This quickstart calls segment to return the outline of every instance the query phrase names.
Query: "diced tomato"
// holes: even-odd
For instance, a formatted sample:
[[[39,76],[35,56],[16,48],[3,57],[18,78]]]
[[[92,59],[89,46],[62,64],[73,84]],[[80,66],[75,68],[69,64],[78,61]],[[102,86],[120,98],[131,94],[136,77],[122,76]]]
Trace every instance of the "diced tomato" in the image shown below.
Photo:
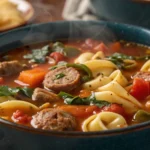
[[[0,84],[3,84],[4,82],[4,78],[2,77],[0,77]]]
[[[97,51],[101,51],[105,53],[109,52],[108,51],[108,47],[103,43],[100,43],[100,44],[94,47],[94,49],[97,53]]]
[[[82,48],[88,49],[92,49],[100,43],[100,42],[89,38],[85,40],[85,42],[82,46]]]
[[[62,54],[58,52],[54,52],[50,54],[50,58],[51,57],[58,63],[60,61],[61,61],[65,60],[65,56]]]
[[[13,113],[12,118],[15,122],[20,122],[18,123],[26,124],[30,122],[32,118],[26,114],[24,114],[24,112],[20,110],[15,110],[17,111]]]
[[[139,78],[135,78],[133,82],[133,85],[131,89],[130,94],[138,100],[143,101],[141,100],[145,100],[145,99],[149,94],[150,96],[150,86],[149,82],[144,80],[144,79]]]
[[[59,106],[59,110],[60,109],[72,114],[73,116],[83,118],[87,117],[94,114],[95,113],[97,113],[101,111],[102,110],[98,107],[93,105],[94,106],[83,106],[79,105],[81,106],[77,105],[79,106],[75,105],[62,105],[64,106]]]
[[[117,104],[112,104],[108,106],[104,106],[102,109],[102,111],[106,111],[118,113],[119,114],[125,116],[125,110],[124,109],[121,105]]]

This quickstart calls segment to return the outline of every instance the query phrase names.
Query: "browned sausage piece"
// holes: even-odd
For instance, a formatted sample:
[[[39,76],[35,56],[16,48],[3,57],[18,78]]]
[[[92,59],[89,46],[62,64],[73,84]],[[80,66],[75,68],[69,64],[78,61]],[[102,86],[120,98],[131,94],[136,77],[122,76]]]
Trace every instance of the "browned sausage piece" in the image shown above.
[[[66,92],[70,91],[74,89],[79,85],[80,81],[80,73],[75,69],[71,67],[58,67],[60,68],[56,68],[55,70],[50,71],[46,74],[43,84],[44,82],[44,87],[58,92],[60,91],[64,91]]]
[[[35,128],[43,129],[44,130],[61,131],[70,131],[75,130],[76,126],[76,121],[74,117],[70,114],[58,109],[48,108],[49,109],[44,109],[32,117],[33,119],[31,121],[31,125]]]
[[[143,71],[139,72],[133,76],[133,80],[135,78],[141,78],[145,80],[146,81],[150,81],[150,72],[141,72]]]
[[[61,99],[54,93],[53,93],[41,88],[36,88],[33,93],[32,98],[32,100],[37,101],[48,102],[57,101]]]
[[[1,62],[0,65],[0,76],[8,76],[16,74],[20,72],[24,69],[24,66],[17,61],[15,60],[13,61],[9,61]]]

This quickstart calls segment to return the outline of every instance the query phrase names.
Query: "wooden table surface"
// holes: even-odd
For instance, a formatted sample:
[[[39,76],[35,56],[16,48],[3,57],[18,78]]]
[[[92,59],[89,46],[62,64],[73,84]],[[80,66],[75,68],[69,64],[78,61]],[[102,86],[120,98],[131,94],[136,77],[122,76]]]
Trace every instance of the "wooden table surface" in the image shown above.
[[[31,23],[38,23],[49,22],[54,21],[63,20],[62,15],[62,11],[64,6],[65,0],[26,0],[29,1],[31,3],[34,8],[35,12],[34,16],[33,17],[30,22]]]

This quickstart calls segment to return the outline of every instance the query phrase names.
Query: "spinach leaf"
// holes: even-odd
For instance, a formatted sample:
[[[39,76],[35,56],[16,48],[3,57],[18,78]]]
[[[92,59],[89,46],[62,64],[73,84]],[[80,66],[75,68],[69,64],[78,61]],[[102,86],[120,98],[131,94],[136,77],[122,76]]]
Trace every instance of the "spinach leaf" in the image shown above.
[[[109,57],[109,58],[114,59],[122,60],[127,59],[133,60],[135,58],[133,56],[129,56],[121,53],[114,53],[114,54]]]
[[[65,47],[63,43],[59,42],[55,42],[52,46],[51,50],[53,51],[51,52],[57,52],[61,53],[66,56]]]
[[[76,48],[72,47],[65,47],[66,56],[71,57],[75,57],[77,56],[82,52]]]
[[[28,97],[32,97],[33,91],[33,89],[26,87],[22,87],[24,88],[20,87],[13,88],[6,86],[0,86],[0,96],[14,96],[19,92],[21,92]]]
[[[46,57],[49,53],[50,52],[49,45],[44,46],[43,48],[39,49],[33,49],[31,52],[31,54],[24,55],[23,58],[28,59],[32,62],[39,63],[45,63],[46,59]]]
[[[82,71],[87,75],[84,75],[82,78],[83,83],[84,82],[86,82],[92,79],[93,77],[91,70],[85,65],[83,64],[66,64],[67,67],[73,67]]]
[[[31,98],[33,93],[34,89],[26,87],[21,88],[19,87],[20,92],[21,92],[28,97]]]
[[[59,42],[55,42],[52,46],[52,50],[51,48],[52,52],[57,52],[61,53],[66,56],[69,57],[74,57],[80,54],[82,52],[76,48],[72,47],[68,46],[70,47],[66,46],[66,48],[63,43]]]
[[[94,93],[92,93],[89,97],[83,98],[81,98],[77,96],[74,97],[73,95],[63,92],[61,92],[57,95],[62,98],[63,98],[65,103],[71,105],[95,105],[101,108],[105,106],[110,106],[108,105],[112,104],[104,100],[96,100]]]
[[[131,63],[127,63],[126,59],[127,60],[136,60],[136,57],[132,56],[129,56],[124,54],[118,53],[114,53],[114,54],[106,58],[108,59],[108,60],[112,62],[118,66],[118,68],[123,69],[131,69],[135,67],[136,67],[135,61]]]
[[[124,54],[118,53],[114,53],[114,54],[106,58],[110,61],[111,61],[119,67],[117,68],[124,69],[131,69],[135,67],[136,66],[133,62],[133,65],[132,63],[130,64],[126,63],[125,59],[126,60],[149,60],[150,58],[150,56],[149,55],[141,56],[129,56]]]
[[[0,86],[0,96],[10,96],[15,95],[13,94],[19,91],[20,90],[16,89],[12,89],[7,86]]]

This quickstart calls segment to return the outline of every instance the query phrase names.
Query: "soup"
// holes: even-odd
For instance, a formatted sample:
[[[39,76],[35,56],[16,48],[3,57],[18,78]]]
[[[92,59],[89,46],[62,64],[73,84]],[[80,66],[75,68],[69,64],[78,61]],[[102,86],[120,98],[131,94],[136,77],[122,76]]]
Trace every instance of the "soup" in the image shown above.
[[[9,121],[34,128],[53,131],[81,131],[85,132],[106,130],[118,128],[122,128],[150,120],[150,63],[149,58],[150,51],[149,47],[123,41],[119,41],[105,44],[101,41],[90,39],[73,41],[51,42],[42,44],[27,46],[13,50],[2,55],[1,54],[0,73],[0,117]]]

